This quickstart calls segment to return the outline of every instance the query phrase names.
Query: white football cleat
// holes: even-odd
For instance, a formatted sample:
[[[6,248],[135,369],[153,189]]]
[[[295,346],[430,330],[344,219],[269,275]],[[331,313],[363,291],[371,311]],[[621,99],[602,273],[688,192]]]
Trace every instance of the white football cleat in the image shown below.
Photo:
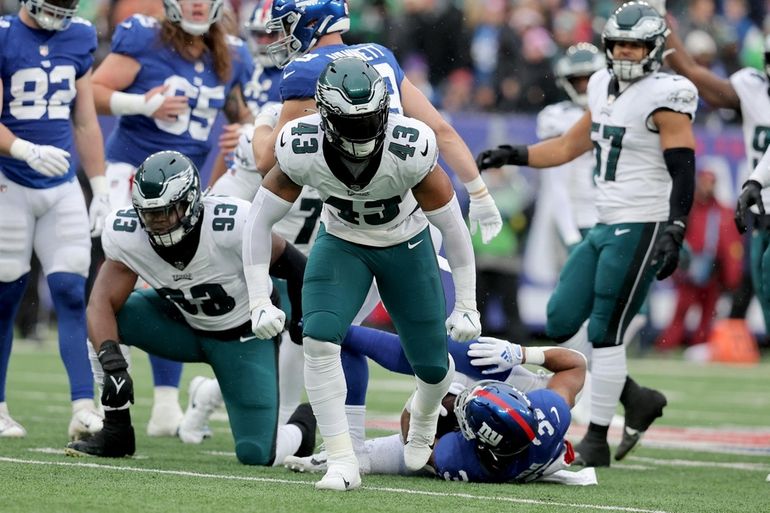
[[[178,429],[178,436],[184,443],[199,444],[206,438],[211,437],[212,432],[207,424],[212,414],[223,402],[221,392],[215,379],[208,378],[201,376],[196,376],[191,381],[188,388],[188,405]]]
[[[433,412],[425,415],[412,406],[411,411],[410,424],[406,442],[404,446],[404,459],[407,469],[414,472],[421,470],[427,464],[432,453],[440,410],[440,407]]]
[[[92,399],[79,399],[72,402],[73,414],[68,429],[69,440],[74,441],[83,439],[102,430],[103,424],[103,417],[97,412]]]
[[[3,401],[0,405],[0,438],[24,438],[27,434],[26,429],[13,419],[10,415],[6,403]]]
[[[361,479],[358,464],[354,457],[351,461],[336,461],[328,463],[328,470],[321,480],[315,483],[316,490],[346,491],[350,491],[361,487]]]
[[[325,451],[305,457],[299,457],[291,455],[286,457],[283,463],[284,467],[293,471],[302,473],[306,472],[311,473],[318,473],[328,471],[328,466],[327,455]]]
[[[147,426],[147,435],[153,437],[176,437],[178,429],[184,415],[178,401],[178,392],[176,388],[172,387],[155,387],[154,401],[150,419]]]

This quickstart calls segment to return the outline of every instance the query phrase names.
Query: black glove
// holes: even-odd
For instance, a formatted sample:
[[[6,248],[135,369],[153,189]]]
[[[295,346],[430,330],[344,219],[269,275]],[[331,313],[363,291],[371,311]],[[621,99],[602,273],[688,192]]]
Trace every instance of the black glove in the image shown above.
[[[303,318],[295,319],[293,316],[290,321],[288,330],[289,332],[290,338],[295,344],[302,345],[303,343]]]
[[[757,205],[759,210],[760,215],[765,215],[765,211],[761,195],[761,191],[762,187],[760,183],[754,180],[749,180],[744,185],[741,193],[738,199],[734,217],[736,227],[739,233],[745,233],[748,228],[745,221],[747,212],[750,206]]]
[[[133,383],[131,378],[127,371],[128,365],[121,351],[118,343],[113,340],[106,340],[102,344],[98,353],[98,358],[104,371],[103,389],[101,399],[102,404],[107,407],[124,409],[127,408],[129,403],[134,403]]]
[[[662,280],[670,276],[676,270],[679,260],[679,253],[683,243],[685,231],[685,224],[681,221],[675,221],[664,229],[663,233],[657,241],[654,248],[651,265],[655,266],[661,264],[656,274],[657,280]]]
[[[528,147],[525,145],[501,145],[494,149],[483,150],[476,158],[476,163],[479,170],[483,170],[489,168],[498,168],[507,165],[526,165],[528,162]]]

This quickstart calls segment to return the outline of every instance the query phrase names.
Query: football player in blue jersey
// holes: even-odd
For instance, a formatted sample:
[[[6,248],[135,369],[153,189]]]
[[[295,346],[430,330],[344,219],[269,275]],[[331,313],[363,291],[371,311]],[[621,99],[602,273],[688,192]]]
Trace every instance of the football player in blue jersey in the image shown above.
[[[216,115],[222,110],[230,121],[246,122],[252,119],[242,94],[253,74],[253,62],[244,41],[226,34],[221,22],[224,0],[164,0],[166,18],[163,22],[144,15],[132,16],[120,24],[113,35],[111,52],[94,73],[94,95],[98,113],[120,116],[117,126],[106,142],[107,176],[110,183],[110,200],[113,208],[130,206],[130,184],[136,168],[148,155],[161,150],[177,150],[188,156],[201,169],[212,146],[210,135]],[[175,436],[182,414],[178,401],[178,386],[182,365],[151,356],[155,381],[155,401],[147,433],[158,436]]]
[[[480,175],[470,151],[457,133],[424,96],[408,79],[390,50],[378,44],[362,44],[350,46],[343,43],[341,34],[349,29],[348,7],[345,0],[321,0],[314,2],[291,0],[274,0],[268,29],[281,35],[279,40],[269,46],[268,51],[278,67],[284,68],[280,89],[283,107],[272,137],[252,139],[259,170],[266,173],[276,164],[273,149],[277,135],[284,124],[315,109],[315,86],[321,72],[330,61],[342,56],[358,56],[372,65],[385,80],[391,100],[390,109],[426,123],[436,134],[441,155],[464,184],[470,196],[470,227],[473,234],[479,227],[485,244],[497,235],[502,227],[502,218]]]
[[[73,415],[68,431],[72,439],[101,430],[101,417],[94,412],[92,376],[86,350],[85,289],[90,262],[91,236],[99,236],[108,207],[102,136],[94,108],[91,72],[96,41],[96,31],[88,21],[75,17],[78,0],[23,0],[19,13],[0,18],[0,91],[2,98],[0,121],[0,437],[24,437],[26,430],[10,417],[5,400],[5,387],[13,333],[13,322],[28,281],[32,250],[38,256],[48,283],[57,315],[60,353],[69,377]],[[88,213],[71,157],[75,145],[81,162],[90,180],[94,196]]]

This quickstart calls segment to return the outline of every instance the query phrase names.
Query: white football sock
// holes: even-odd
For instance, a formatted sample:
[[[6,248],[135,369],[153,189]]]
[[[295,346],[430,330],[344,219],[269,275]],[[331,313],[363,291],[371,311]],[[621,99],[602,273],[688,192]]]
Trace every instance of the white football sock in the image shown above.
[[[302,345],[292,342],[287,331],[282,334],[282,340],[279,351],[278,365],[279,371],[279,382],[280,400],[278,421],[279,425],[285,424],[301,402],[302,394],[304,390],[304,358]]]
[[[275,459],[272,466],[281,466],[287,456],[293,455],[299,448],[302,441],[302,433],[298,426],[294,424],[279,425],[276,436],[276,440]]]
[[[366,409],[366,405],[346,405],[345,410],[348,422],[350,434],[354,449],[357,454],[364,449],[364,444],[366,436],[365,429]]]
[[[455,365],[451,355],[447,355],[449,362],[448,372],[442,380],[434,384],[428,383],[415,376],[417,386],[417,390],[412,401],[411,410],[412,416],[416,413],[424,415],[430,415],[439,410],[442,400],[448,391],[454,377]]]
[[[372,439],[365,442],[366,451],[370,460],[370,468],[369,473],[376,474],[408,474],[404,463],[403,450],[403,444],[400,433],[388,436]]]
[[[627,367],[625,346],[621,345],[605,348],[595,348],[593,352],[593,362],[591,370],[592,381],[591,400],[591,416],[590,421],[595,424],[605,426],[609,425],[616,410],[627,375]]]
[[[341,363],[340,346],[330,342],[321,341],[305,336],[303,346],[305,357],[304,373],[307,394],[317,421],[317,425],[326,445],[327,454],[330,461],[347,459],[351,458],[355,459],[347,418],[345,414],[345,400],[347,393],[346,383]]]

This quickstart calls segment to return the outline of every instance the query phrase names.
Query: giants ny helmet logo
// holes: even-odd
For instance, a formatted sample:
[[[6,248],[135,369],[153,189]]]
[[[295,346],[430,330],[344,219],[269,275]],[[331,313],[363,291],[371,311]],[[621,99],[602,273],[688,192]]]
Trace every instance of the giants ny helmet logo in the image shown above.
[[[484,421],[482,425],[476,434],[476,437],[481,441],[488,445],[493,447],[497,447],[503,437],[493,429]]]

